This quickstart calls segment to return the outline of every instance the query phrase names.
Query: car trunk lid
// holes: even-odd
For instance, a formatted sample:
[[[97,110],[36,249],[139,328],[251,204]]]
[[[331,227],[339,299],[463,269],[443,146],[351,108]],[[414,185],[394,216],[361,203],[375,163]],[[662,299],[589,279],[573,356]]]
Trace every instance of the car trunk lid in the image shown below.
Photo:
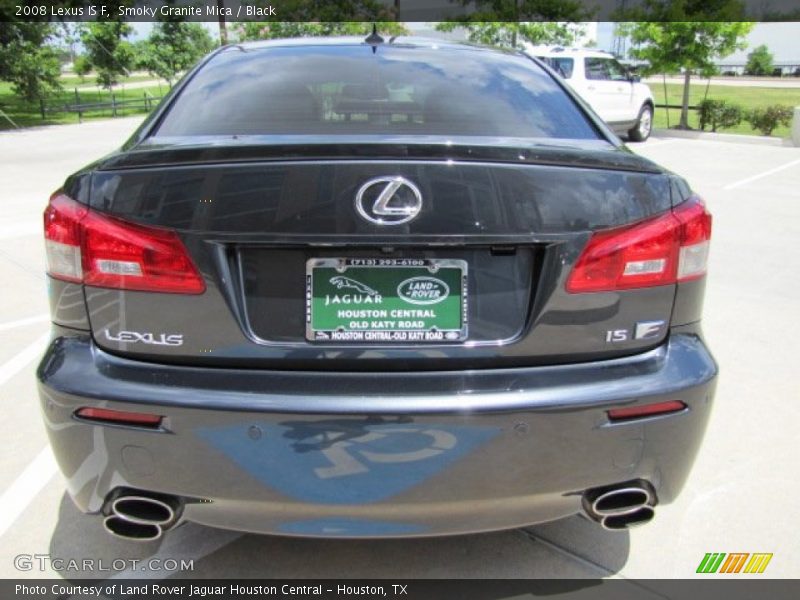
[[[92,210],[132,223],[177,232],[207,285],[201,295],[164,294],[87,286],[85,292],[95,341],[105,350],[143,359],[194,364],[293,369],[445,369],[571,362],[617,356],[654,346],[667,333],[664,325],[654,338],[609,341],[608,331],[633,331],[637,322],[668,322],[674,295],[674,285],[592,294],[569,294],[564,283],[592,232],[641,221],[670,209],[670,177],[645,160],[596,142],[573,142],[569,145],[451,144],[444,157],[442,144],[413,144],[399,140],[394,143],[326,146],[231,144],[227,141],[210,147],[162,143],[110,157],[93,175],[88,195]],[[469,330],[457,339],[401,340],[323,340],[309,334],[308,285],[309,264],[322,261],[413,261],[429,270],[443,264],[464,265],[465,293],[458,300]],[[417,185],[423,203],[417,218],[395,225],[379,225],[362,217],[354,204],[359,188],[370,179],[400,176]],[[410,311],[428,310],[410,302]],[[180,339],[180,344],[151,343]]]

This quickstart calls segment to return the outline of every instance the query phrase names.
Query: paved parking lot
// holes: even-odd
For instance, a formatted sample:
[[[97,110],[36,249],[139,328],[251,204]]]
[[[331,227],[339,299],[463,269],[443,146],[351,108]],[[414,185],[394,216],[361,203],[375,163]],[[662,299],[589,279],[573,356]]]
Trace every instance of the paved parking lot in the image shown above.
[[[66,497],[41,425],[33,371],[46,341],[48,326],[40,216],[49,194],[74,170],[121,143],[138,123],[136,118],[0,134],[0,175],[4,196],[0,211],[0,276],[5,283],[0,302],[0,399],[4,412],[0,427],[5,451],[0,457],[0,578],[54,576],[53,569],[22,571],[15,569],[15,555],[49,554],[62,559],[166,558],[194,560],[194,575],[256,577],[588,577],[663,578],[692,576],[705,552],[770,552],[775,554],[764,576],[794,577],[798,575],[800,507],[797,469],[800,459],[796,428],[800,422],[800,391],[796,354],[800,322],[796,315],[800,293],[800,149],[658,137],[632,148],[685,176],[707,200],[715,219],[705,321],[706,335],[722,369],[712,421],[689,483],[677,503],[660,508],[649,526],[615,535],[577,517],[520,531],[426,540],[358,541],[322,541],[237,534],[188,524],[158,542],[138,545],[112,539],[103,532],[99,519],[79,514]],[[105,577],[114,573],[94,571],[61,575]],[[163,571],[135,571],[135,576],[164,577]]]

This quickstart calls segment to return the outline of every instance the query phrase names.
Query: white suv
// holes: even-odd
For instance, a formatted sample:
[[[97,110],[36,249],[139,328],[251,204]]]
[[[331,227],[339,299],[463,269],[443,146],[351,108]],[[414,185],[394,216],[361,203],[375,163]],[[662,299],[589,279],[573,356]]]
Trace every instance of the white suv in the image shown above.
[[[620,135],[626,135],[631,141],[645,141],[651,133],[655,103],[650,89],[635,76],[611,54],[595,50],[571,48],[548,48],[531,46],[526,49],[526,53],[542,60],[563,76],[567,82],[583,99],[587,101],[599,116],[605,121]]]

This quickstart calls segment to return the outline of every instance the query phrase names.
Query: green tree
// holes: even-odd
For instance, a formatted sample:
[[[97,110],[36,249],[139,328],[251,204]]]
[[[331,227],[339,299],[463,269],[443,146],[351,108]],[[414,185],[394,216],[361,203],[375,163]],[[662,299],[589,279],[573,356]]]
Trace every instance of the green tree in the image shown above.
[[[684,85],[679,128],[688,129],[688,110],[690,85],[692,72],[708,78],[716,72],[715,60],[729,55],[736,50],[746,47],[745,37],[751,30],[754,24],[740,21],[745,12],[741,0],[645,0],[641,7],[621,13],[624,17],[634,18],[639,22],[629,22],[618,24],[618,34],[629,36],[633,44],[630,55],[634,58],[648,62],[648,66],[643,70],[644,74],[684,72]]]
[[[104,21],[84,24],[81,30],[80,37],[85,50],[82,60],[75,70],[80,74],[93,70],[96,74],[96,80],[99,85],[108,89],[119,82],[120,76],[127,76],[134,63],[134,49],[132,44],[125,39],[132,33],[132,28],[129,24],[119,21]]]
[[[520,47],[523,42],[535,44],[572,44],[582,31],[577,22],[591,19],[591,13],[585,9],[582,0],[454,0],[465,7],[474,8],[473,12],[453,21],[446,21],[436,26],[439,31],[452,31],[458,28],[466,29],[469,40],[478,43],[514,48]]]
[[[237,24],[237,34],[240,40],[252,40],[303,37],[338,36],[345,36],[349,35],[366,37],[372,30],[372,23],[362,22],[293,22],[245,22]],[[375,22],[378,32],[382,35],[400,35],[408,32],[401,23],[393,22]]]
[[[576,23],[560,22],[509,22],[479,21],[446,21],[436,25],[437,30],[446,32],[465,28],[469,41],[480,44],[509,48],[521,48],[525,42],[533,44],[558,44],[567,46],[573,45],[584,30],[582,26]]]
[[[86,76],[91,72],[92,68],[92,64],[88,59],[86,55],[78,55],[73,62],[73,70],[76,75],[80,76],[82,82]]]
[[[280,3],[279,15],[290,20],[283,22],[246,22],[236,24],[236,30],[240,40],[351,35],[366,36],[372,31],[372,24],[376,22],[380,35],[399,35],[408,32],[403,25],[391,20],[396,17],[394,8],[386,6],[379,0],[296,0],[285,0]],[[246,0],[250,3],[262,7],[264,2],[258,3],[253,0]]]
[[[42,118],[46,118],[43,107],[45,98],[62,90],[60,83],[60,64],[58,50],[53,45],[57,38],[57,30],[54,25],[42,22],[5,22],[0,29],[0,79],[11,83],[15,94],[30,102],[38,102],[42,109]]]
[[[586,10],[582,0],[453,0],[461,5],[475,10],[463,18],[463,22],[478,21],[520,22],[527,21],[575,21],[591,17],[592,13]]]
[[[755,76],[768,75],[772,73],[773,69],[773,63],[774,57],[766,45],[760,45],[748,54],[745,70],[746,74]]]
[[[137,66],[145,69],[153,75],[165,80],[171,85],[178,75],[192,66],[214,47],[214,43],[208,31],[198,23],[189,23],[177,21],[163,21],[155,24],[145,43],[138,43],[134,45]]]

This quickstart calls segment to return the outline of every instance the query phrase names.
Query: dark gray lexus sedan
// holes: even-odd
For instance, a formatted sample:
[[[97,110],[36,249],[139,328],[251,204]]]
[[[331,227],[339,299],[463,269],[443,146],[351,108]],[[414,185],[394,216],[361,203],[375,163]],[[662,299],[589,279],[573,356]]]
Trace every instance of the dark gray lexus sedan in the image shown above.
[[[42,410],[53,448],[77,507],[100,518],[110,534],[147,541],[186,521],[235,530],[287,535],[359,537],[424,536],[514,528],[580,513],[613,531],[650,521],[658,504],[672,501],[685,482],[709,417],[717,368],[701,337],[700,319],[712,217],[682,179],[629,151],[547,66],[520,54],[454,44],[372,36],[364,39],[277,41],[223,47],[190,72],[121,149],[76,173],[51,197],[44,222],[54,337],[38,371]]]

